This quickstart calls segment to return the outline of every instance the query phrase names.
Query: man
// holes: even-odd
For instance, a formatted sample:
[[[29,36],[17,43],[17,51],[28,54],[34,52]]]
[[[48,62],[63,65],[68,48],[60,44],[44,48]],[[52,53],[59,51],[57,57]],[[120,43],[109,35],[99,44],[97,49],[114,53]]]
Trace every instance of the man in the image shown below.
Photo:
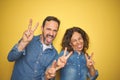
[[[52,43],[56,36],[59,29],[60,23],[60,22],[56,17],[52,16],[47,16],[43,22],[42,27],[41,25],[42,34],[38,35],[39,36],[34,36],[34,33],[37,28],[39,24],[38,22],[32,29],[32,20],[30,20],[28,27],[28,29],[24,32],[22,37],[18,43],[12,48],[8,55],[8,61],[15,61],[14,67],[12,75],[11,80],[44,80],[45,76],[45,72],[46,70],[46,74],[50,73],[50,77],[46,77],[47,80],[47,78],[49,79],[55,76],[55,72],[57,71],[51,72],[53,68],[53,70],[56,70],[60,68],[56,67],[53,67],[56,63],[56,61],[53,61],[57,55],[58,55],[56,50],[52,44]],[[49,67],[51,64],[52,64],[52,67]]]

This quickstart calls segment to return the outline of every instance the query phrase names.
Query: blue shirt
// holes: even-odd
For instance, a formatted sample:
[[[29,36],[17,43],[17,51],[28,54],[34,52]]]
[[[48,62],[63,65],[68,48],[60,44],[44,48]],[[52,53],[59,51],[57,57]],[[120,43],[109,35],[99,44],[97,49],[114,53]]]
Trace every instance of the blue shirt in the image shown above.
[[[65,66],[66,67],[63,67],[60,71],[60,80],[87,80],[88,77],[90,80],[95,80],[96,79],[98,75],[98,71],[96,69],[96,73],[95,76],[91,77],[93,76],[90,76],[90,74],[86,65],[86,61],[84,53],[81,53],[80,56],[77,52],[73,51],[75,52],[69,57]],[[63,55],[64,52],[62,50],[59,56]]]
[[[47,48],[47,49],[43,51],[43,46],[40,40],[40,36],[34,36],[31,42],[26,46],[25,50],[24,50],[20,52],[18,51],[17,46],[16,44],[9,53],[8,58],[9,61],[15,61],[15,63],[12,75],[11,80],[44,80],[44,74],[48,66],[51,65],[51,64],[56,56],[58,56],[56,49],[52,46],[51,48]]]

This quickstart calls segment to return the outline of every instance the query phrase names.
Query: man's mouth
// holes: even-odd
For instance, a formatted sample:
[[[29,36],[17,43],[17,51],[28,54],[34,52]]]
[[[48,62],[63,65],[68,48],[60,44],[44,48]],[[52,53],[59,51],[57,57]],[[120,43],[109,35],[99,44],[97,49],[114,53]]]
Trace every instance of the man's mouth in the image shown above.
[[[47,43],[52,43],[52,42],[54,38],[54,36],[52,35],[47,35],[46,38]]]

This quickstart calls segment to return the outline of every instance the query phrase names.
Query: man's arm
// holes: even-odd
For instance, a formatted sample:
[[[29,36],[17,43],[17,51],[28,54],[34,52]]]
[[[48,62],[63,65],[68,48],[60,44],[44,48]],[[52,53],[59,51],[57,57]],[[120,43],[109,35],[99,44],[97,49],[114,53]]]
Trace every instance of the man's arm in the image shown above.
[[[32,39],[34,35],[34,32],[37,28],[39,24],[39,23],[36,24],[32,30],[32,19],[30,19],[29,23],[28,28],[23,34],[22,38],[17,45],[15,45],[9,53],[8,56],[8,60],[10,61],[14,61],[18,59],[19,57],[20,59],[20,57],[24,52],[25,54],[25,49],[24,51],[25,48],[29,43]]]

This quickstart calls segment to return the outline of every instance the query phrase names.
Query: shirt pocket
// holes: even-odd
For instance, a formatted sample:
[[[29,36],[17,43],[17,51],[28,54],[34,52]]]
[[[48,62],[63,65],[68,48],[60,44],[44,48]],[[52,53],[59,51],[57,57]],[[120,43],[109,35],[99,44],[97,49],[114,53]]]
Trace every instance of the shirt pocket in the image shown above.
[[[76,61],[72,60],[69,59],[66,64],[67,68],[69,66],[74,68],[78,68],[76,66],[76,64],[77,66]]]

